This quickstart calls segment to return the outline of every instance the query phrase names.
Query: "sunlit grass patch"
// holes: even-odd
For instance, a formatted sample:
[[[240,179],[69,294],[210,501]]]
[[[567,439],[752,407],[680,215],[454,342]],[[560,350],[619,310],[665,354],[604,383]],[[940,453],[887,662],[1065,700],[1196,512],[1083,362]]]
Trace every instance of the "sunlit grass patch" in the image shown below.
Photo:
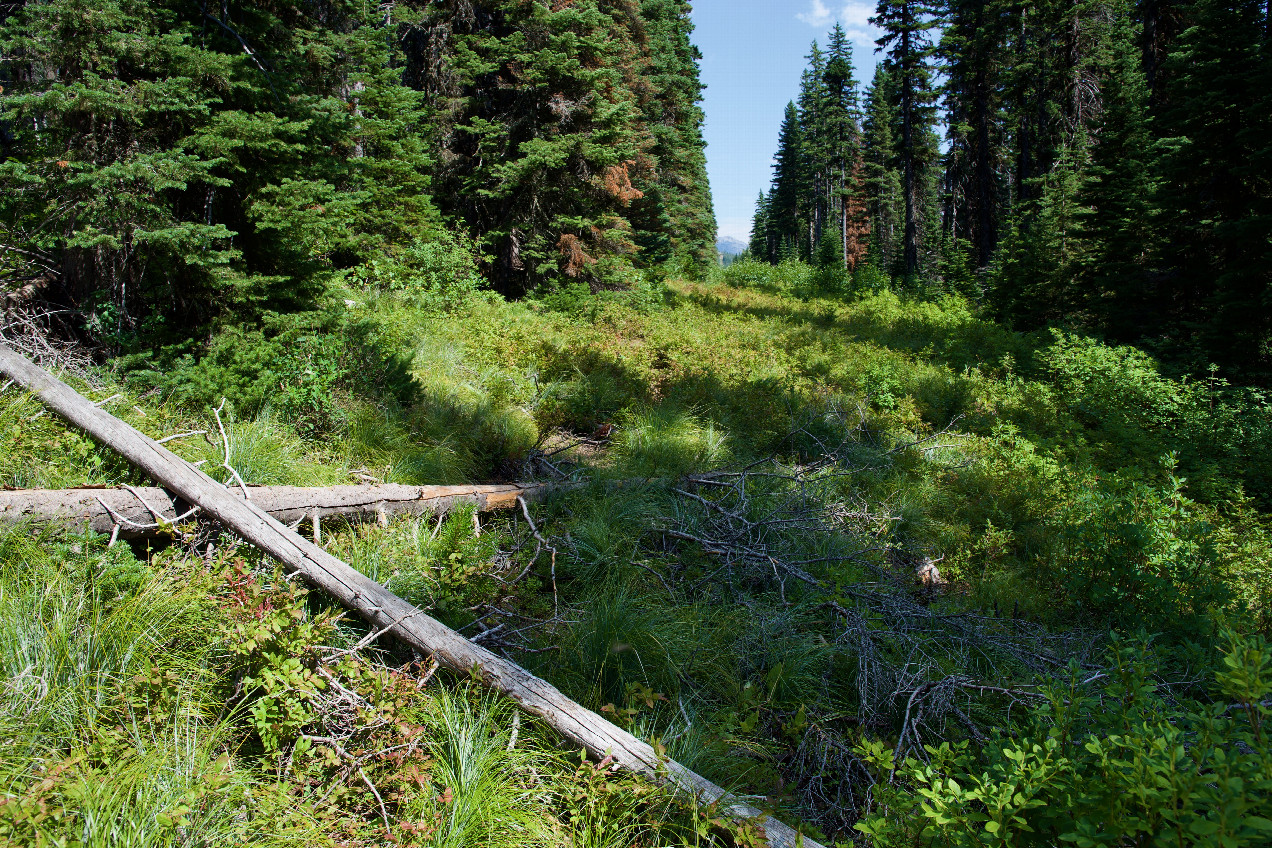
[[[251,420],[223,422],[225,439],[213,423],[205,436],[186,439],[176,446],[176,450],[191,461],[199,463],[205,472],[222,483],[236,482],[226,467],[226,444],[228,440],[228,463],[245,483],[259,485],[321,486],[341,482],[348,477],[339,466],[323,461],[312,446],[305,444],[288,426],[279,423],[267,408]]]
[[[688,411],[668,405],[633,410],[620,423],[614,440],[613,453],[618,472],[631,476],[654,478],[679,476],[722,466],[732,458],[728,436],[711,421]]]

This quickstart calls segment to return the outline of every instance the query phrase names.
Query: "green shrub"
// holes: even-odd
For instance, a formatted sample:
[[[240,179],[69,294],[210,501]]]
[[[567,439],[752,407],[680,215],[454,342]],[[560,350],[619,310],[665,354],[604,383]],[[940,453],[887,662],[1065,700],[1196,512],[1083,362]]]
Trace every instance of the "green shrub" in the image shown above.
[[[416,308],[432,310],[462,306],[478,292],[482,284],[476,261],[476,247],[466,235],[446,229],[439,229],[427,238],[417,238],[406,245],[393,245],[389,251],[352,270],[345,272],[345,280],[354,287],[405,294]]]
[[[1060,530],[1059,579],[1066,588],[1075,615],[1095,622],[1191,636],[1203,636],[1211,615],[1232,601],[1226,566],[1215,543],[1216,528],[1198,512],[1197,505],[1184,495],[1184,480],[1176,475],[1174,456],[1166,460],[1167,483],[1163,490],[1140,483],[1124,486],[1102,486],[1081,490],[1064,511]]]
[[[789,294],[807,296],[813,293],[816,275],[815,269],[811,266],[794,260],[786,260],[777,265],[747,259],[733,263],[729,267],[716,272],[716,278],[727,285],[742,288],[752,288],[772,294]]]
[[[872,812],[856,827],[878,846],[999,846],[1015,848],[1069,844],[1083,847],[1157,845],[1239,848],[1266,845],[1272,836],[1272,750],[1267,740],[1272,714],[1265,699],[1272,690],[1272,645],[1260,637],[1242,637],[1229,633],[1209,703],[1186,702],[1156,687],[1145,644],[1120,642],[1110,656],[1107,684],[1094,692],[1075,666],[1070,684],[1054,688],[1016,731],[993,738],[978,751],[965,742],[928,746],[923,757],[910,757],[899,763],[883,743],[863,743],[857,752],[877,769]]]
[[[353,395],[395,404],[410,403],[417,392],[402,353],[389,350],[375,327],[336,311],[265,316],[259,327],[227,326],[218,331],[204,348],[188,344],[164,350],[155,362],[148,353],[121,357],[116,363],[133,389],[156,389],[174,402],[189,407],[214,407],[225,398],[240,415],[251,416],[268,407],[290,422],[303,437],[318,438],[340,428],[344,402]]]

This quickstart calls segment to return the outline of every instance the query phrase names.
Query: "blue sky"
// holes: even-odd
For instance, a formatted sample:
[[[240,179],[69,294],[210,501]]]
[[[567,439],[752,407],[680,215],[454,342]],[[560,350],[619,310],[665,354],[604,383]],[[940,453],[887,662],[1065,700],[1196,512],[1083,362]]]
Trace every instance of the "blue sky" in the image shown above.
[[[864,86],[870,80],[876,60],[873,41],[878,32],[867,23],[876,5],[872,0],[694,0],[692,18],[696,28],[693,39],[703,53],[701,75],[707,87],[704,100],[708,169],[720,235],[747,240],[757,194],[768,187],[779,126],[786,103],[795,99],[811,42],[816,39],[824,48],[827,34],[837,19],[852,39],[857,76]]]

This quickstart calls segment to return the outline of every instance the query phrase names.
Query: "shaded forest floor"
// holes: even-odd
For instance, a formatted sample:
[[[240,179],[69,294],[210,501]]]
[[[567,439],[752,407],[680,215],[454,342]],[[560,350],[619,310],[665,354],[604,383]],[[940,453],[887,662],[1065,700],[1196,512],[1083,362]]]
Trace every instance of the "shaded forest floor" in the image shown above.
[[[78,375],[88,394],[151,435],[214,429],[209,408],[229,399],[231,463],[249,483],[318,485],[355,480],[421,483],[542,479],[582,484],[533,508],[541,544],[520,516],[365,524],[328,534],[331,551],[470,637],[513,658],[711,779],[757,798],[814,833],[847,841],[862,820],[880,845],[910,838],[879,804],[889,791],[892,816],[923,799],[922,762],[960,777],[1011,759],[1011,738],[1058,725],[1050,704],[1073,704],[1072,739],[1107,738],[1107,722],[1151,714],[1173,725],[1215,699],[1258,704],[1257,684],[1232,695],[1216,673],[1269,628],[1272,599],[1272,416],[1259,391],[1163,375],[1147,354],[1059,331],[1022,336],[985,320],[962,298],[815,292],[809,269],[738,262],[706,282],[654,283],[600,296],[571,288],[517,304],[479,297],[443,308],[403,292],[340,291],[325,310],[275,319],[262,330],[222,329],[203,356],[180,350]],[[428,662],[388,645],[351,652],[365,632],[283,581],[257,555],[191,530],[162,551],[130,550],[76,534],[6,530],[0,542],[4,695],[0,836],[21,845],[44,833],[70,844],[388,844],[690,845],[746,841],[705,811],[584,763],[465,682],[426,675]],[[117,458],[40,412],[37,402],[11,388],[0,394],[0,484],[24,487],[144,482]],[[985,801],[949,791],[950,820],[977,830]],[[188,459],[221,461],[217,440],[197,435],[173,444]],[[1267,770],[1266,746],[1248,767]],[[1142,698],[1121,697],[1133,678]],[[937,757],[942,741],[964,752]]]

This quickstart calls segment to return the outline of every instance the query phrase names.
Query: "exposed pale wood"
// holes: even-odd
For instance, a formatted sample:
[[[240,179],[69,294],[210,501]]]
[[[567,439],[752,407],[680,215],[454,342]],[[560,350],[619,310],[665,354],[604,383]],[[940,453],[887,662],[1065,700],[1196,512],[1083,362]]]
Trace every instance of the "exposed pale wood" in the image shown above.
[[[316,513],[322,521],[361,516],[375,517],[381,523],[390,515],[424,515],[446,512],[460,505],[474,504],[480,512],[516,508],[518,496],[533,501],[551,489],[550,484],[506,485],[424,486],[379,484],[318,487],[251,486],[251,500],[280,522],[290,525],[302,520],[311,521]],[[188,503],[168,489],[149,487],[130,490],[121,487],[50,490],[0,490],[0,523],[14,523],[19,521],[88,524],[96,533],[111,534],[118,523],[118,538],[143,539],[157,534],[156,517],[148,507],[154,507],[169,521],[189,511]]]
[[[198,469],[92,403],[8,347],[0,343],[0,370],[40,397],[47,406],[102,443],[108,445],[188,504],[197,506],[245,540],[276,559],[380,629],[432,656],[440,665],[461,673],[472,673],[597,759],[612,756],[619,765],[655,779],[665,778],[707,802],[718,802],[729,815],[750,820],[762,814],[706,779],[672,761],[660,760],[651,746],[564,696],[559,690],[515,664],[471,642],[286,527],[254,503],[228,491]],[[822,848],[785,825],[772,819],[763,821],[769,844],[778,848]]]

